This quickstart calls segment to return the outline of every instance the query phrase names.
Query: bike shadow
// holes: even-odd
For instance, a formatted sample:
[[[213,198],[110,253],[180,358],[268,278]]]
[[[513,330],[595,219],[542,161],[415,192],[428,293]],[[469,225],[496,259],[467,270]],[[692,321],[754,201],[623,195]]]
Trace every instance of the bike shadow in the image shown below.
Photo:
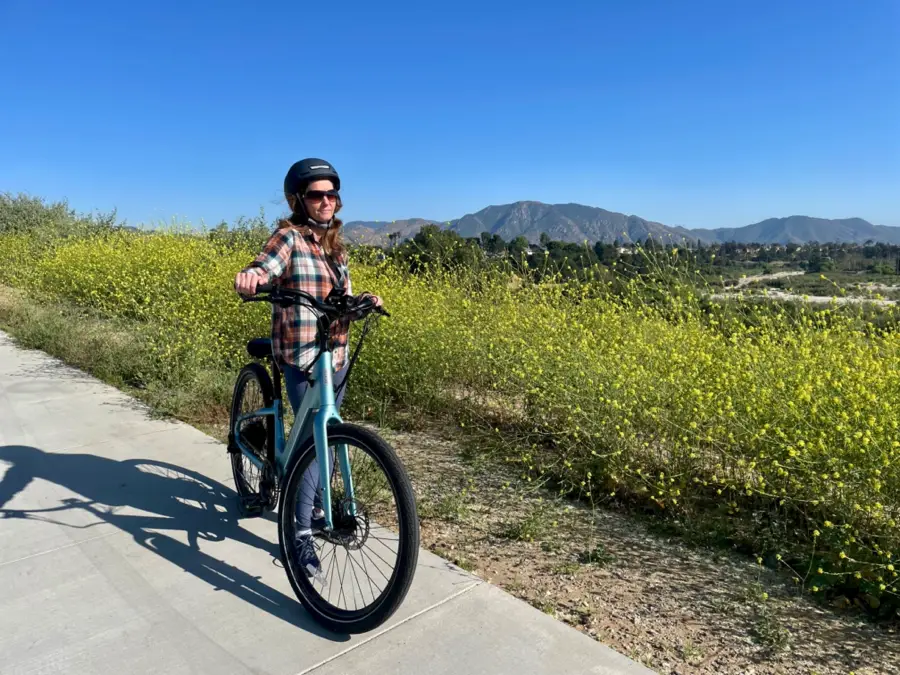
[[[10,465],[0,481],[0,517],[37,520],[80,529],[88,528],[107,522],[128,533],[142,546],[211,585],[214,589],[226,591],[294,626],[333,641],[345,643],[351,636],[326,630],[313,620],[296,598],[288,596],[262,582],[260,578],[200,550],[200,540],[215,541],[231,540],[263,550],[280,563],[279,546],[239,526],[236,492],[222,484],[192,470],[162,461],[147,459],[116,460],[85,453],[54,453],[23,445],[0,446],[0,460]],[[37,509],[8,509],[3,507],[37,478],[63,486],[82,497],[62,500],[59,505]],[[100,519],[81,524],[56,520],[44,514],[82,509]],[[165,534],[164,530],[184,532],[187,543]],[[118,513],[125,508],[138,510],[140,514]]]

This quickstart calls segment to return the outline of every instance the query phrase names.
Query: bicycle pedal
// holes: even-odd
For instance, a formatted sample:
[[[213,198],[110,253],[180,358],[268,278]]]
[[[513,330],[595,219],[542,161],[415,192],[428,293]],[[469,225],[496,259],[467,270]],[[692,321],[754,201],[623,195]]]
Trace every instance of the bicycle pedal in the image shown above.
[[[260,515],[265,509],[266,504],[262,499],[257,496],[250,497],[241,499],[241,508],[246,514]]]

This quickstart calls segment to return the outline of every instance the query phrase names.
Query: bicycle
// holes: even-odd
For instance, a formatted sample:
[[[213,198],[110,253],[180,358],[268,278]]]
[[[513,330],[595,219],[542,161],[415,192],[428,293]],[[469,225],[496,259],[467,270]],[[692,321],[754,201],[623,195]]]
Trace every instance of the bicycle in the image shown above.
[[[371,631],[392,616],[404,600],[414,577],[419,547],[419,524],[411,482],[395,450],[379,435],[359,425],[343,422],[335,405],[330,330],[332,322],[363,308],[366,320],[342,386],[346,386],[371,321],[376,314],[390,315],[367,298],[331,295],[323,303],[303,291],[282,289],[271,284],[259,286],[254,297],[243,298],[245,302],[262,301],[288,306],[294,304],[310,308],[317,316],[318,355],[311,368],[310,382],[286,439],[280,370],[273,357],[271,338],[250,339],[246,348],[251,357],[269,363],[272,374],[259,362],[248,363],[240,370],[235,385],[231,409],[228,446],[242,516],[253,517],[278,509],[278,532],[281,558],[292,587],[303,606],[320,624],[335,632],[353,633]],[[306,534],[303,514],[317,510],[315,527],[310,528],[320,573],[310,576],[297,559],[298,532]],[[386,550],[395,554],[398,563],[389,574],[382,568],[390,563],[380,555]],[[387,584],[378,592],[369,573],[380,575]],[[334,586],[328,577],[336,570],[339,589],[333,602]],[[376,504],[376,498],[385,493],[393,507]],[[246,475],[249,468],[257,470],[259,480],[253,484]],[[259,399],[249,397],[252,385],[259,389]],[[321,554],[324,548],[331,545],[330,557]],[[365,572],[366,580],[361,584],[357,572]],[[387,544],[395,537],[396,552]],[[360,451],[360,456],[351,457],[351,449]],[[346,584],[352,574],[355,584]]]

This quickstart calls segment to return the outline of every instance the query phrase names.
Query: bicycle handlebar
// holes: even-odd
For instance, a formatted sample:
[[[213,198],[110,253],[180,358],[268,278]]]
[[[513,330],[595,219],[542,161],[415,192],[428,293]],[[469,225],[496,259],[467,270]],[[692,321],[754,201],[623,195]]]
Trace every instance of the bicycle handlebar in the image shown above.
[[[298,289],[285,289],[269,283],[267,284],[259,284],[256,289],[257,295],[261,293],[268,293],[268,297],[245,297],[244,302],[267,301],[285,306],[297,304],[304,304],[323,314],[337,318],[347,314],[361,310],[373,311],[389,317],[389,313],[381,307],[376,307],[373,301],[367,299],[367,296],[353,296],[347,295],[335,296],[332,302],[323,302],[306,292]]]

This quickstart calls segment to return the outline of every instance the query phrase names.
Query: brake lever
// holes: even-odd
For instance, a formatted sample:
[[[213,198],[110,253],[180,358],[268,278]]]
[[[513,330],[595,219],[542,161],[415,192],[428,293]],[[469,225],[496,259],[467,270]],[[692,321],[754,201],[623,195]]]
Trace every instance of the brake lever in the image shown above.
[[[376,313],[384,316],[388,317],[391,315],[382,307],[376,306],[373,300],[370,299],[371,296],[367,296],[366,299],[356,305],[355,309],[361,309]]]

